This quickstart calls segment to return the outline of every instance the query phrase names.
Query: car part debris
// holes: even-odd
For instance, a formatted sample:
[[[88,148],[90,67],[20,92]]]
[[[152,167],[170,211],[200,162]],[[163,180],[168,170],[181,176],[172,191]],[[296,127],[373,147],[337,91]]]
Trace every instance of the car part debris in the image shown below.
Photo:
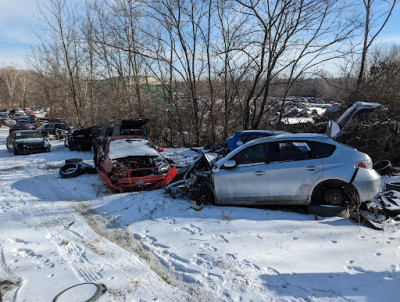
[[[197,210],[202,208],[201,204],[206,204],[214,201],[213,188],[211,178],[211,170],[212,164],[216,161],[218,157],[216,153],[200,153],[200,154],[186,170],[183,179],[175,182],[166,187],[165,192],[174,198],[188,197],[196,203],[192,203],[192,207]]]
[[[378,198],[383,207],[383,209],[384,213],[388,216],[392,216],[392,217],[396,216],[400,214],[400,199],[397,195],[396,197],[395,191],[389,191],[382,193]]]
[[[374,164],[373,167],[380,175],[392,175],[393,171],[393,168],[391,162],[388,160],[381,160],[383,161],[379,161]]]
[[[88,164],[83,162],[82,159],[68,159],[70,160],[65,160],[65,164],[59,169],[59,173],[62,178],[71,178],[76,177],[83,174],[96,174],[98,170],[94,167]]]
[[[68,301],[77,301],[78,298],[80,300],[78,301],[92,302],[96,301],[102,295],[107,292],[107,288],[104,284],[100,283],[80,283],[82,284],[77,284],[70,287],[66,289],[61,292],[52,300],[53,302]]]
[[[399,191],[400,193],[400,182],[392,182],[390,183],[386,183],[386,187],[385,185],[386,191],[394,190],[395,191]]]

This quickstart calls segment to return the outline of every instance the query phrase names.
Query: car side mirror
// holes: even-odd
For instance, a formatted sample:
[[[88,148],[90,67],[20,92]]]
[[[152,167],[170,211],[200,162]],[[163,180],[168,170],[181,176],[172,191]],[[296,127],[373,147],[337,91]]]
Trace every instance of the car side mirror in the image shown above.
[[[158,152],[163,152],[164,150],[164,148],[162,147],[158,147]]]
[[[223,167],[227,169],[231,169],[235,167],[236,167],[237,164],[235,160],[229,160],[223,163]]]

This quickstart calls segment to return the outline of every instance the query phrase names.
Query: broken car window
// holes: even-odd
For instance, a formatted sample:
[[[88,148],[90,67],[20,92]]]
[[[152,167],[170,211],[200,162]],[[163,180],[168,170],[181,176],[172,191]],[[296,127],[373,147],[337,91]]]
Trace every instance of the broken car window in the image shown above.
[[[267,158],[268,150],[268,145],[270,145],[265,143],[263,144],[259,144],[250,146],[242,151],[235,155],[235,156],[231,159],[236,161],[237,165],[244,164],[261,163],[265,163]]]

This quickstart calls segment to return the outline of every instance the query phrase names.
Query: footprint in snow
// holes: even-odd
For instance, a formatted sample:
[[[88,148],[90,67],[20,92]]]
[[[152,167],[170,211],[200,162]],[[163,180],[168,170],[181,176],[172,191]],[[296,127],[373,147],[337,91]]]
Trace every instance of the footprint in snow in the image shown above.
[[[381,254],[383,253],[378,252],[374,255],[379,256],[383,255]]]
[[[344,269],[350,274],[351,274],[366,273],[367,271],[362,268],[363,267],[355,266],[346,266]]]
[[[337,244],[339,242],[336,240],[331,240],[330,242],[334,244]]]
[[[219,241],[220,242],[224,242],[229,243],[229,242],[223,235],[217,234],[212,234],[212,239],[215,240]]]

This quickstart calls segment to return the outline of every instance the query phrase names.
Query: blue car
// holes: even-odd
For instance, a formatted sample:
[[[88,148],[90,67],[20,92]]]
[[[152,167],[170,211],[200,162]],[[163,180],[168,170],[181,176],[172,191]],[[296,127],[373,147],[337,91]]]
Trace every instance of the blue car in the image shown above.
[[[228,152],[230,152],[240,146],[250,141],[255,139],[262,138],[270,136],[274,136],[280,134],[287,134],[288,132],[273,130],[244,130],[242,131],[235,131],[233,136],[229,137],[226,141],[225,143],[228,150]]]

